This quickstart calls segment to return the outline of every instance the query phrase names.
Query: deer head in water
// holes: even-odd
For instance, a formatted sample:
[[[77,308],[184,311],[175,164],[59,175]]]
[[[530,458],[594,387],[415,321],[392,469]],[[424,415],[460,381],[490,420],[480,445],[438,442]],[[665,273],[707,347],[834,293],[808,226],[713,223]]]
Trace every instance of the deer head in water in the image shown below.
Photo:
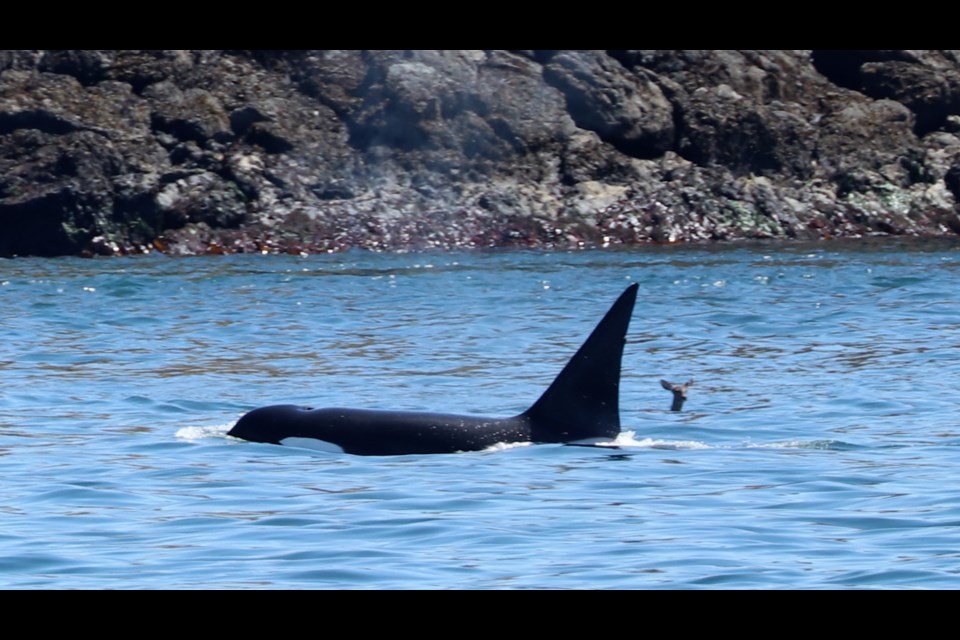
[[[694,378],[683,384],[678,383],[674,383],[664,380],[660,381],[663,388],[673,393],[673,401],[671,407],[671,411],[681,411],[684,403],[687,398],[687,391],[695,383]]]

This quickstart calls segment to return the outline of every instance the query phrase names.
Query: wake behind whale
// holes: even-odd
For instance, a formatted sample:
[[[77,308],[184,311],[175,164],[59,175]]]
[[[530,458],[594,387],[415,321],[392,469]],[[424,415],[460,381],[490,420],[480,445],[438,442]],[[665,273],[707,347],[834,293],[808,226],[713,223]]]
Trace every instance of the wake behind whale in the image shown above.
[[[496,418],[452,414],[343,408],[310,408],[293,405],[273,405],[253,410],[241,417],[227,435],[255,442],[298,445],[362,455],[390,455],[457,452],[483,450],[497,444],[514,442],[559,443],[615,438],[620,432],[619,389],[622,356],[628,327],[637,296],[638,284],[631,284],[621,295],[549,387],[529,409],[516,416]]]

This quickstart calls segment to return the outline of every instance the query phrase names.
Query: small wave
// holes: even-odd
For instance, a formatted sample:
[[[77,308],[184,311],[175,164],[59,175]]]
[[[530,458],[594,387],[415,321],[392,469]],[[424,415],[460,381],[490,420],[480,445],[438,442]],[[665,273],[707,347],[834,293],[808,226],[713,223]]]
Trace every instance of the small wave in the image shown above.
[[[511,449],[529,446],[534,443],[527,441],[523,442],[503,443],[496,443],[482,450],[482,452],[495,452],[509,450]]]
[[[767,443],[757,443],[748,441],[738,445],[713,445],[695,440],[684,440],[662,439],[648,437],[638,438],[635,431],[623,431],[614,440],[594,443],[590,446],[617,448],[639,448],[673,450],[735,449],[740,448],[779,449],[847,450],[856,446],[839,440],[826,439],[818,440],[792,440]]]
[[[625,448],[644,448],[666,450],[691,450],[712,449],[717,447],[698,441],[692,440],[669,440],[650,438],[646,438],[638,439],[632,438],[628,440],[626,439],[614,446]]]
[[[224,424],[222,425],[200,426],[190,426],[184,427],[178,430],[175,435],[179,439],[192,442],[206,438],[218,437],[219,438],[225,437],[233,424]]]
[[[598,442],[593,445],[599,447],[622,448],[646,448],[676,450],[683,449],[709,449],[714,447],[699,441],[691,440],[669,440],[652,438],[648,437],[637,439],[635,431],[622,431],[616,438],[611,441],[605,442]]]
[[[793,440],[769,443],[757,443],[747,442],[743,446],[747,448],[788,449],[841,450],[853,448],[855,446],[838,440],[824,439],[811,441],[797,440]]]

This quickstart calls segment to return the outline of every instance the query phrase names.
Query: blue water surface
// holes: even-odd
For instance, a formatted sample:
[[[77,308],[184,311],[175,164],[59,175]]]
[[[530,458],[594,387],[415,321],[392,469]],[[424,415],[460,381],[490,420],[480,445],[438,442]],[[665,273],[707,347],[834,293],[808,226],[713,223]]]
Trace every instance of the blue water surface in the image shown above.
[[[660,247],[567,253],[521,251],[386,255],[357,252],[325,256],[228,256],[204,258],[22,259],[0,261],[0,471],[0,588],[955,588],[960,586],[960,494],[956,491],[960,433],[956,390],[960,384],[960,245],[954,242],[887,242]],[[466,454],[363,457],[236,441],[224,434],[243,411],[280,402],[511,416],[534,402],[628,283],[642,285],[622,364],[620,447],[519,446]],[[658,379],[697,380],[683,412],[674,413]]]

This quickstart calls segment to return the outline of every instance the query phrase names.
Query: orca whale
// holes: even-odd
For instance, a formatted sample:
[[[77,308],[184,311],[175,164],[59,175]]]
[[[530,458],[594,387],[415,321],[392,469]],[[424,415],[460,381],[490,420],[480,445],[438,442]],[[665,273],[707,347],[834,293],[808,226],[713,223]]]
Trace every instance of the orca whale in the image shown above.
[[[622,355],[627,331],[637,295],[638,285],[633,283],[624,291],[549,387],[529,409],[516,416],[500,418],[422,412],[337,408],[312,408],[293,405],[275,405],[255,409],[243,415],[227,435],[255,442],[295,445],[360,455],[387,455],[449,453],[481,450],[500,443],[568,443],[613,439],[620,433],[619,388]]]

